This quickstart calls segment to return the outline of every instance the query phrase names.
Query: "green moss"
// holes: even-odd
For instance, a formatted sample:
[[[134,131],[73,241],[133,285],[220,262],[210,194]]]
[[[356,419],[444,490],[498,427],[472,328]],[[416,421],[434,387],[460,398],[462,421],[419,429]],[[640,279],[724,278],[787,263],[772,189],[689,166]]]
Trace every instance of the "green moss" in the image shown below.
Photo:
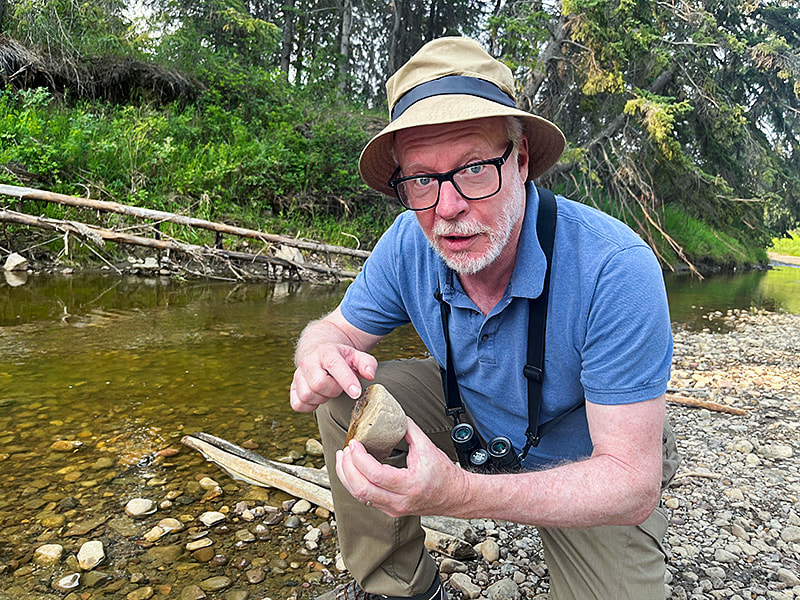
[[[787,237],[781,238],[773,238],[770,250],[780,254],[800,257],[800,230],[796,230],[788,232]]]

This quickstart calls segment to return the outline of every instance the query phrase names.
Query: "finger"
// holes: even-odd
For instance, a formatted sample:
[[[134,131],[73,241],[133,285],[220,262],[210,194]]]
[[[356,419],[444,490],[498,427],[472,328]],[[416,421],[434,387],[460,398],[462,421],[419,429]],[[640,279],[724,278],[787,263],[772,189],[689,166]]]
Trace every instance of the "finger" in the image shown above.
[[[327,398],[316,393],[311,390],[305,378],[296,370],[290,389],[290,404],[295,411],[300,412],[309,412],[313,411],[320,405],[327,401]]]
[[[337,452],[336,470],[341,482],[353,497],[360,502],[364,502],[369,499],[374,503],[376,499],[376,493],[369,493],[373,488],[372,484],[354,465],[352,459],[353,450],[349,445],[342,450]]]
[[[377,368],[377,359],[369,353],[354,350],[352,356],[351,365],[356,372],[363,378],[372,381],[375,376]]]

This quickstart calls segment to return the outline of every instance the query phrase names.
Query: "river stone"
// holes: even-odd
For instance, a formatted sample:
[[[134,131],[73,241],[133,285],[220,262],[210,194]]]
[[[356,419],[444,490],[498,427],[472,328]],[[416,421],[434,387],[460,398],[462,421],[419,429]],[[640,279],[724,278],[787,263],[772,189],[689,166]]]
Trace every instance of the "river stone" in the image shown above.
[[[186,551],[193,552],[197,550],[211,546],[214,542],[212,540],[206,537],[204,537],[197,540],[186,543]]]
[[[499,546],[495,540],[491,538],[488,538],[479,544],[479,552],[487,562],[492,563],[498,560],[500,556],[500,550]]]
[[[469,577],[469,576],[463,573],[455,573],[450,576],[448,581],[455,590],[462,592],[464,598],[471,600],[477,599],[481,594],[481,588],[473,583]]]
[[[351,418],[345,446],[353,439],[358,440],[377,459],[381,461],[387,459],[396,445],[405,435],[407,428],[407,418],[402,408],[393,396],[380,384],[374,384],[367,387],[354,404],[351,414]]]
[[[77,557],[80,568],[86,571],[93,569],[105,559],[105,554],[102,542],[97,540],[95,540],[84,543],[78,551]]]
[[[12,252],[7,258],[4,264],[4,270],[9,272],[18,271],[22,271],[27,270],[29,264],[28,260],[16,252]]]
[[[54,590],[64,593],[68,592],[77,588],[80,584],[80,573],[71,573],[62,577],[57,580],[53,581],[52,586]]]
[[[178,520],[174,518],[166,518],[159,521],[157,525],[167,533],[174,531],[181,531],[184,527],[183,523]]]
[[[322,444],[317,440],[312,438],[307,440],[305,449],[308,456],[321,457],[324,453]]]
[[[158,540],[165,535],[166,535],[166,531],[162,528],[160,526],[156,525],[143,535],[143,539],[149,542],[154,542]]]
[[[202,600],[208,597],[203,590],[198,586],[193,584],[183,589],[180,596],[181,600]]]
[[[83,446],[83,442],[76,440],[59,440],[50,445],[50,449],[55,451],[62,452],[71,452],[76,450]]]
[[[226,520],[227,516],[221,512],[213,511],[207,511],[198,517],[203,524],[208,527],[212,527]]]
[[[200,487],[206,491],[215,489],[221,486],[214,480],[208,477],[203,477],[199,482]]]
[[[126,595],[126,600],[149,600],[154,594],[154,589],[149,586],[139,588],[130,592]]]
[[[487,588],[486,593],[489,599],[490,600],[518,600],[520,596],[519,586],[512,580],[506,578],[498,581]]]
[[[787,459],[793,457],[793,449],[791,446],[778,444],[779,445],[766,445],[759,448],[758,453],[765,458],[774,460]]]
[[[263,582],[266,576],[266,573],[263,568],[255,568],[249,570],[245,572],[248,582],[251,584],[257,584]]]
[[[133,498],[126,504],[125,511],[129,516],[136,518],[147,516],[154,513],[156,510],[156,506],[153,500],[141,498]]]
[[[37,565],[44,566],[51,566],[59,562],[63,553],[63,547],[59,544],[46,544],[36,549],[34,553],[33,560]]]
[[[311,503],[304,499],[300,499],[292,505],[291,510],[292,514],[304,514],[310,511],[312,507]]]
[[[208,592],[213,591],[221,591],[231,586],[232,580],[225,576],[215,576],[201,582],[200,585],[201,589]]]

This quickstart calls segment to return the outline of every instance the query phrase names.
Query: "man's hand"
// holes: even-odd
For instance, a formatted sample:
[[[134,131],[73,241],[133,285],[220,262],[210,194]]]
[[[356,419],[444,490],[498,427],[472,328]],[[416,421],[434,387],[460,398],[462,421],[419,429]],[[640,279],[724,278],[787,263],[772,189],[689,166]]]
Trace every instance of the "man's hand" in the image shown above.
[[[469,474],[453,463],[446,454],[437,447],[409,417],[406,438],[409,446],[406,468],[400,469],[380,463],[366,451],[362,444],[354,440],[343,450],[337,452],[336,471],[343,485],[356,499],[375,507],[392,517],[411,515],[452,515],[456,507],[463,505],[467,496]]]
[[[377,360],[369,354],[343,344],[325,343],[319,345],[309,354],[299,360],[290,389],[290,404],[296,412],[311,412],[322,404],[344,392],[355,399],[362,393],[359,377],[370,380],[374,379],[377,366]]]
[[[298,341],[295,356],[296,369],[290,389],[290,404],[296,412],[311,412],[322,404],[344,392],[352,398],[356,398],[362,393],[359,377],[369,380],[374,379],[377,367],[377,360],[367,353],[383,336],[369,334],[351,325],[342,315],[340,309],[336,309],[320,320],[311,323],[305,328]]]

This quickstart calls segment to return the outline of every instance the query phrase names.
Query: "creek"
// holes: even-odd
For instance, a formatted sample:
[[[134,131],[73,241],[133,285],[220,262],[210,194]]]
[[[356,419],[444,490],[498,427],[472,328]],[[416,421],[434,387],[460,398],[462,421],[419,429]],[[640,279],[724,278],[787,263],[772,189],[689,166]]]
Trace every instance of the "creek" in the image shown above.
[[[187,490],[203,475],[214,477],[227,492],[231,477],[179,443],[182,435],[200,430],[251,447],[268,458],[303,455],[306,440],[317,436],[313,416],[292,413],[287,392],[291,380],[293,344],[307,322],[337,306],[346,286],[316,286],[302,283],[240,284],[176,281],[166,278],[122,277],[99,272],[76,275],[42,275],[0,283],[0,476],[0,590],[17,589],[21,597],[39,598],[53,576],[29,565],[31,551],[45,542],[64,542],[65,531],[88,515],[122,515],[126,501],[136,497],[163,498],[168,490]],[[718,330],[725,327],[723,316],[728,310],[750,308],[800,313],[800,268],[779,268],[696,280],[675,276],[666,277],[673,322],[692,329]],[[159,580],[139,556],[138,535],[128,535],[111,550],[105,569],[120,580]],[[377,358],[420,356],[425,350],[411,328],[404,326],[376,348]],[[276,566],[258,592],[286,598],[284,587],[302,583],[302,578]],[[259,552],[266,565],[286,542],[278,535]],[[186,585],[178,571],[156,593]],[[164,462],[152,459],[164,447],[180,450]],[[191,576],[193,582],[216,573],[205,565]],[[57,451],[52,445],[59,440],[75,443],[74,451]],[[71,537],[72,544],[92,537],[88,532]],[[278,506],[286,497],[272,493],[269,502]],[[320,459],[307,458],[307,463],[321,467]],[[99,460],[111,457],[113,466]]]

